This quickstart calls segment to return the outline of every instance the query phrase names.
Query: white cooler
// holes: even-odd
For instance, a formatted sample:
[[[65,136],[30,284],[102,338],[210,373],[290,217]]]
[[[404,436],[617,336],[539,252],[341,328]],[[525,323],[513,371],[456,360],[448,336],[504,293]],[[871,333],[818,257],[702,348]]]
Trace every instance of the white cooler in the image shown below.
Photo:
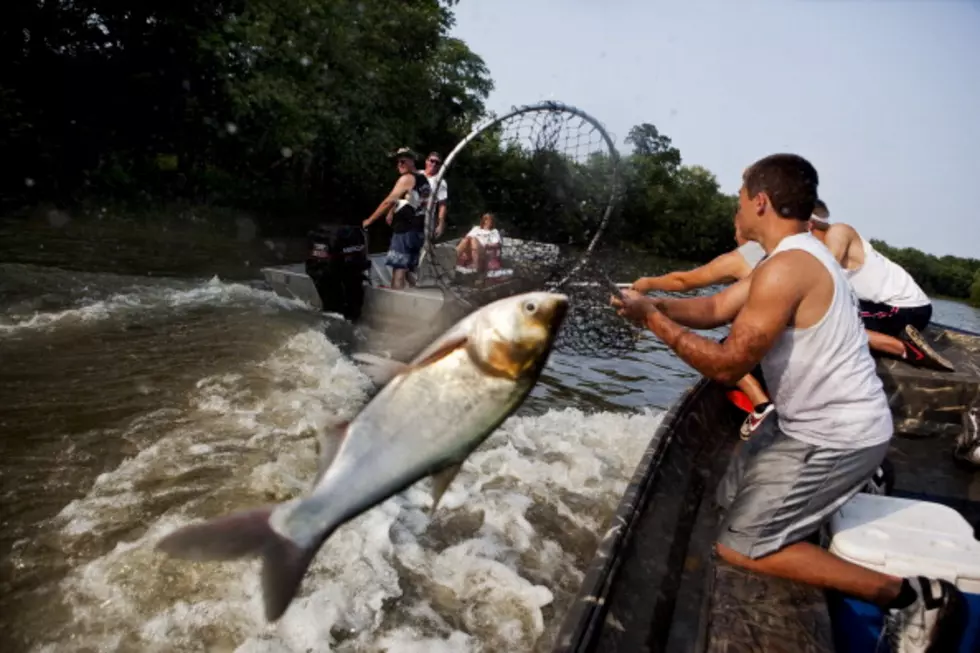
[[[974,538],[972,527],[956,510],[938,503],[859,493],[832,516],[830,527],[831,539],[830,552],[855,564],[900,577],[919,575],[948,580],[965,593],[980,594],[980,543]]]

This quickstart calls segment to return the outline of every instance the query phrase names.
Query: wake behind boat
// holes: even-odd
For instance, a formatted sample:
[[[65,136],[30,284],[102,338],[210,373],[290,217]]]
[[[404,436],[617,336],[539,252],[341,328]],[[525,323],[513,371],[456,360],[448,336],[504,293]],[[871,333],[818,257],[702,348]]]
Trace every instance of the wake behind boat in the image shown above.
[[[701,378],[669,411],[652,439],[586,573],[576,601],[565,617],[553,650],[563,652],[616,651],[787,651],[813,653],[873,651],[879,636],[883,614],[874,606],[791,582],[739,570],[720,561],[713,552],[719,514],[713,495],[734,451],[741,414],[718,383]],[[980,650],[980,504],[980,472],[958,462],[952,453],[978,447],[965,410],[980,399],[980,335],[932,324],[926,333],[937,349],[957,366],[954,373],[917,369],[897,361],[878,360],[877,368],[892,406],[896,432],[887,459],[895,472],[889,497],[859,494],[840,510],[822,535],[823,543],[850,561],[900,575],[919,574],[937,576],[955,583],[968,599],[970,627],[960,651]]]

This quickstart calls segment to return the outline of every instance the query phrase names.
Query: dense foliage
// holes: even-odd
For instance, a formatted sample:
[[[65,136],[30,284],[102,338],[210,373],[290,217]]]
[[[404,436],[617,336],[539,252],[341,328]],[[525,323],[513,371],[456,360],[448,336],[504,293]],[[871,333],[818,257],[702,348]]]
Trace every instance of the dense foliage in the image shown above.
[[[894,248],[879,240],[871,240],[874,247],[885,256],[901,266],[910,273],[927,294],[969,299],[972,304],[980,307],[980,259],[955,257],[950,255],[939,257],[924,253],[914,248]]]
[[[107,0],[23,0],[0,3],[0,151],[4,159],[0,181],[0,208],[5,214],[46,201],[65,207],[104,198],[137,206],[173,203],[242,209],[272,217],[263,227],[283,234],[304,232],[313,216],[355,223],[367,216],[391,185],[395,173],[387,154],[400,145],[447,152],[486,111],[484,103],[494,85],[482,59],[450,34],[456,0],[276,0],[205,0],[195,3]],[[680,151],[652,124],[633,127],[623,162],[624,192],[609,241],[655,254],[700,262],[733,247],[734,198],[721,193],[715,177],[703,167],[682,164]],[[570,218],[549,222],[569,196],[547,162],[495,145],[492,139],[478,144],[451,172],[453,232],[468,228],[483,210],[499,210],[512,233],[535,235],[535,225],[547,224],[552,237],[573,240],[588,228]],[[980,300],[980,262],[949,257],[936,258],[911,249],[895,250],[876,242],[886,254],[907,268],[928,292]],[[593,159],[575,179],[604,179],[587,173],[609,164]],[[602,193],[576,182],[578,196],[599,197]]]
[[[176,199],[278,211],[283,215],[309,208],[362,211],[367,202],[377,202],[378,188],[389,184],[392,170],[384,155],[405,142],[446,149],[484,108],[483,103],[492,86],[486,66],[461,42],[447,36],[452,23],[451,1],[383,2],[379,0],[211,0],[189,3],[149,0],[139,3],[116,0],[25,0],[1,4],[0,37],[4,66],[0,67],[0,150],[12,165],[0,179],[0,193],[7,202],[52,199],[68,204],[93,195],[135,200]]]

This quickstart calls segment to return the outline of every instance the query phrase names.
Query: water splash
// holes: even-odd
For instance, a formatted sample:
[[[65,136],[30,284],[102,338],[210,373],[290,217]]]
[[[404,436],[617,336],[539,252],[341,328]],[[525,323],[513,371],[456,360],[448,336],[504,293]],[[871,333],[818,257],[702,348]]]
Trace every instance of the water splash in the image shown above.
[[[158,539],[178,526],[247,506],[285,500],[305,491],[315,472],[315,433],[354,414],[371,388],[366,378],[318,331],[306,331],[290,337],[272,356],[243,371],[202,378],[188,398],[188,408],[166,433],[96,481],[85,496],[67,505],[55,521],[65,548],[80,552],[93,543],[62,584],[62,597],[70,607],[70,617],[48,634],[52,640],[98,650],[211,650],[260,651],[451,650],[455,651],[528,650],[549,630],[547,615],[561,614],[577,588],[601,527],[614,507],[660,418],[658,414],[587,414],[575,409],[553,410],[539,417],[513,416],[472,455],[432,516],[427,479],[340,528],[318,554],[294,604],[276,625],[264,623],[257,564],[246,562],[200,565],[164,558],[152,549]],[[62,650],[53,645],[34,650]]]

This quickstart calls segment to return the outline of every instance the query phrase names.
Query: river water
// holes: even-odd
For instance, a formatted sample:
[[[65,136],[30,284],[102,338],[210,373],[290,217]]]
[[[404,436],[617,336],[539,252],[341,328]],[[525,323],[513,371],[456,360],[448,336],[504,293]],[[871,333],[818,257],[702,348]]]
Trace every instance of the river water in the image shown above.
[[[613,360],[556,354],[530,400],[470,457],[433,517],[428,514],[428,479],[340,528],[319,552],[296,600],[278,624],[265,624],[256,561],[198,564],[170,560],[152,550],[161,535],[191,521],[294,496],[307,488],[315,472],[315,432],[355,414],[371,386],[331,337],[322,315],[246,283],[64,271],[54,266],[0,264],[0,458],[2,518],[0,533],[0,651],[225,651],[273,653],[321,651],[528,651],[545,649],[577,589],[606,519],[612,512],[664,411],[697,376],[653,339],[643,340],[635,353]],[[980,313],[960,304],[936,301],[936,320],[980,332]]]

